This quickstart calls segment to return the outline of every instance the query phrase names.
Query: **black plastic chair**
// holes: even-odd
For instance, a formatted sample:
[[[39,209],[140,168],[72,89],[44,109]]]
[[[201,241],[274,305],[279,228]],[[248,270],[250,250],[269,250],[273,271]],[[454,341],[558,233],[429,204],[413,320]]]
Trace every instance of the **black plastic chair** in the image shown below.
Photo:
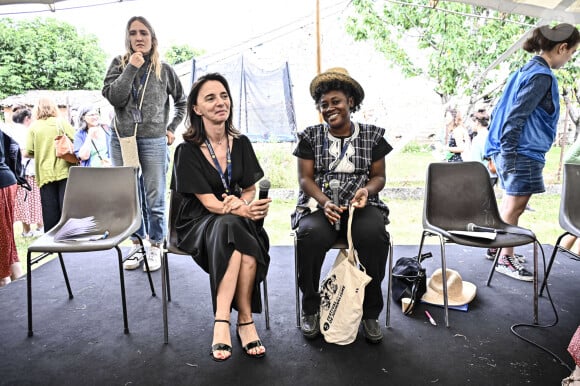
[[[27,261],[28,336],[33,336],[32,323],[32,266],[55,252],[58,256],[70,299],[73,297],[62,253],[92,252],[108,250],[113,248],[117,251],[125,334],[129,334],[126,301],[123,262],[138,252],[144,252],[143,242],[139,237],[139,248],[131,250],[127,256],[123,257],[120,244],[140,228],[141,220],[141,208],[138,189],[138,170],[132,167],[71,167],[65,192],[62,213],[58,224],[32,243],[28,248]],[[92,233],[99,235],[109,231],[108,237],[100,240],[90,241],[58,242],[53,239],[55,235],[69,219],[89,217],[93,216],[99,228]],[[144,258],[152,296],[156,296],[148,266],[147,259]],[[32,253],[41,253],[33,258]]]
[[[293,232],[294,244],[294,257],[295,279],[295,293],[296,325],[297,329],[301,327],[300,318],[301,311],[300,292],[298,282],[298,264],[297,241],[297,237],[295,232]],[[392,237],[389,234],[389,254],[387,263],[388,265],[387,275],[388,279],[388,284],[387,295],[385,303],[386,307],[386,327],[390,328],[390,302],[392,287],[392,275],[393,243]],[[344,249],[348,250],[349,249],[347,238],[344,237],[338,238],[331,248],[337,250]]]
[[[559,214],[559,223],[561,227],[565,232],[558,237],[557,241],[552,253],[540,291],[540,296],[542,296],[556,255],[559,250],[570,254],[573,259],[580,260],[580,256],[571,251],[560,244],[565,235],[571,235],[580,238],[580,200],[578,195],[578,191],[580,187],[580,164],[565,164],[564,168],[562,190]]]
[[[421,255],[425,238],[429,236],[438,236],[441,250],[441,263],[444,298],[445,322],[449,328],[445,248],[445,244],[452,243],[467,246],[483,248],[498,248],[487,282],[489,287],[499,255],[500,248],[524,245],[534,243],[533,270],[534,304],[534,324],[538,323],[538,254],[535,234],[531,230],[505,223],[500,216],[494,192],[486,169],[480,162],[469,162],[451,163],[441,162],[428,165],[424,196],[424,206],[422,219],[423,229],[418,254]],[[485,227],[501,230],[493,240],[467,236],[456,235],[449,232],[455,230],[466,231],[470,223]]]
[[[187,252],[180,250],[177,246],[177,234],[174,226],[177,216],[177,210],[182,200],[182,195],[178,192],[170,190],[169,207],[168,232],[164,244],[164,248],[162,256],[162,285],[163,307],[164,339],[164,343],[168,345],[168,320],[167,303],[171,301],[170,279],[169,274],[168,253],[192,257]],[[266,329],[270,329],[269,311],[267,287],[267,278],[262,282],[263,290],[263,295],[264,309]]]

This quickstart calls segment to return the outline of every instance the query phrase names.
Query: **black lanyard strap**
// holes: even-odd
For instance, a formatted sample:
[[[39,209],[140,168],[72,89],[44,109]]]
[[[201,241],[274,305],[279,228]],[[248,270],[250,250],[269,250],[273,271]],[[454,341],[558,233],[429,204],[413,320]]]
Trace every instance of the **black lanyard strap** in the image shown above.
[[[144,94],[144,89],[143,87],[148,77],[151,70],[151,64],[150,62],[146,70],[141,76],[139,84],[139,88],[136,88],[134,82],[132,85],[131,91],[132,93],[133,99],[137,104],[139,92],[143,92]]]

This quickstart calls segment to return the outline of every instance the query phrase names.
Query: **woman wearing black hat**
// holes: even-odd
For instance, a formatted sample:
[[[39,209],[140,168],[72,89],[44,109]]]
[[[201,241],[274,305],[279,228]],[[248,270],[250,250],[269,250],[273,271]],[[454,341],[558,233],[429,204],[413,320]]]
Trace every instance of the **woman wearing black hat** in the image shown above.
[[[325,123],[308,127],[299,134],[299,142],[293,154],[298,158],[298,169],[300,189],[296,210],[292,215],[292,228],[296,230],[297,242],[299,286],[303,294],[302,307],[301,330],[305,337],[311,339],[319,336],[319,315],[320,297],[318,291],[321,269],[326,253],[339,236],[345,236],[348,217],[347,205],[351,204],[357,208],[353,216],[352,239],[360,259],[372,281],[366,287],[363,308],[363,329],[367,342],[378,343],[384,338],[377,320],[383,306],[381,283],[384,277],[388,252],[389,236],[384,226],[388,223],[388,208],[378,197],[385,184],[385,156],[393,149],[384,138],[385,130],[374,125],[352,122],[351,115],[359,109],[364,97],[364,89],[342,68],[333,68],[315,77],[310,86],[310,92]],[[329,185],[330,180],[337,180],[341,183],[338,192],[340,206],[332,202],[333,195]],[[335,226],[336,222],[340,222],[340,231]]]

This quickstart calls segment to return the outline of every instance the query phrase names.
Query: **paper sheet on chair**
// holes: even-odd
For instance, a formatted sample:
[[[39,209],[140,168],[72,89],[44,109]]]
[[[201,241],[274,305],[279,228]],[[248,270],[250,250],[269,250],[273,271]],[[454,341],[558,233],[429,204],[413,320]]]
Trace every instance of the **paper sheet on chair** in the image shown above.
[[[464,236],[469,237],[485,239],[491,240],[495,240],[496,236],[496,232],[490,232],[472,231],[450,230],[449,233],[456,235]]]
[[[58,242],[65,241],[79,240],[84,238],[78,236],[88,236],[94,234],[98,231],[97,224],[94,219],[94,216],[88,216],[90,217],[78,218],[72,218],[68,219],[62,227],[56,232],[54,236],[54,240]]]

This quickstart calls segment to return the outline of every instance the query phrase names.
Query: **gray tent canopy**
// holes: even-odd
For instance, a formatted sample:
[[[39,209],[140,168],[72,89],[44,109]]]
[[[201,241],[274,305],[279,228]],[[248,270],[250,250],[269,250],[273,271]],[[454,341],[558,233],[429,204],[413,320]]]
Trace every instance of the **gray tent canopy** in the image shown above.
[[[289,67],[287,62],[274,69],[263,69],[251,63],[241,55],[232,59],[215,63],[203,64],[193,60],[192,79],[196,80],[204,74],[218,72],[226,78],[230,87],[234,116],[234,125],[253,142],[295,142],[297,127],[292,92],[292,84],[290,78]]]

